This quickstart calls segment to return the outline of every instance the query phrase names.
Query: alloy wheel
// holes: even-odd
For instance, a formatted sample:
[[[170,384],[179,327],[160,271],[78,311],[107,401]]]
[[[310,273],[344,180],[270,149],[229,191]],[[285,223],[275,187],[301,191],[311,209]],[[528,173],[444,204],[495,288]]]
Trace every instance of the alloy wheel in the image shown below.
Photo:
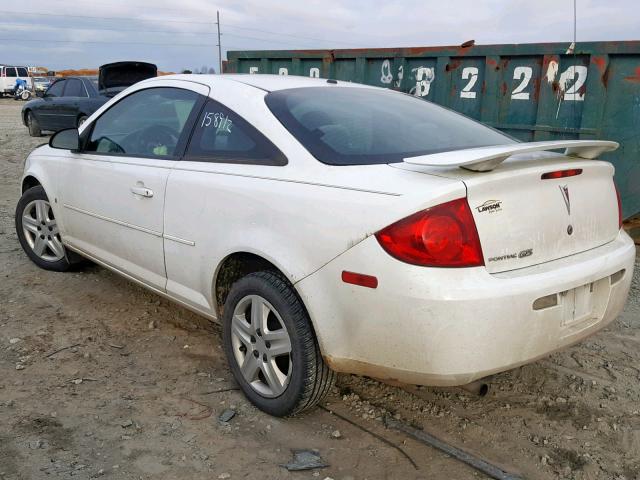
[[[22,214],[22,226],[25,238],[29,246],[38,257],[46,261],[53,262],[57,261],[63,258],[65,254],[65,250],[61,240],[57,224],[50,205],[46,200],[34,200],[27,204]]]
[[[288,332],[280,315],[268,301],[259,295],[248,295],[239,301],[235,307],[231,323],[231,341],[235,360],[245,381],[258,393],[264,397],[271,398],[277,397],[285,391],[291,377],[292,370],[291,351],[291,342]]]

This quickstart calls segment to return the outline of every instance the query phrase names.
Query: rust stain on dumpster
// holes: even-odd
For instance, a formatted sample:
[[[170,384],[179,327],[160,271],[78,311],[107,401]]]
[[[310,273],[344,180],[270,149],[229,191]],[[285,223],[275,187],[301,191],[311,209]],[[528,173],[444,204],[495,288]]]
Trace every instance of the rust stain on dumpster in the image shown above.
[[[624,77],[624,78],[626,81],[635,82],[640,82],[640,66],[635,69],[635,75],[631,76]]]

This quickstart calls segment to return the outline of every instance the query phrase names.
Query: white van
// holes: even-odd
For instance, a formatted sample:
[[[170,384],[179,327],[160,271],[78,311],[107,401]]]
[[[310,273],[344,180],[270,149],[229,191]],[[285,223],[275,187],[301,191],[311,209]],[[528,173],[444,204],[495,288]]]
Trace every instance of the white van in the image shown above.
[[[33,86],[31,76],[30,78],[27,67],[21,66],[16,66],[0,65],[0,95],[9,94],[13,92],[17,79],[20,78],[26,80],[30,90]]]

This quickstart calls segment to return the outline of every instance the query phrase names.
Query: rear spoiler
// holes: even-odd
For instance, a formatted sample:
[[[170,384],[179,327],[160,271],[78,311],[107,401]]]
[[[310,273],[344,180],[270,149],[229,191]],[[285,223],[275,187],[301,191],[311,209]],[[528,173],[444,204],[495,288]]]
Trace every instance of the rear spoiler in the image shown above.
[[[526,142],[466,149],[405,158],[403,162],[416,165],[444,167],[459,167],[474,171],[482,172],[491,171],[510,156],[525,153],[561,149],[565,149],[564,155],[588,159],[593,159],[605,152],[616,150],[619,146],[618,142],[595,140],[561,140],[556,141]]]

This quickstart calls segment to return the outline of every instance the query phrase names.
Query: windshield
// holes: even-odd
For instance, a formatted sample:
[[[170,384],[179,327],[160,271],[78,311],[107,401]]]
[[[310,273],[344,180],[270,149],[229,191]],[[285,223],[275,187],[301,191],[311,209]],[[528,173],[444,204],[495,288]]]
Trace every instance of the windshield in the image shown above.
[[[401,162],[404,158],[447,151],[484,146],[516,143],[510,137],[464,116],[416,97],[382,89],[325,87],[309,87],[282,90],[269,93],[265,99],[269,108],[285,127],[321,162],[334,165],[351,165]]]

